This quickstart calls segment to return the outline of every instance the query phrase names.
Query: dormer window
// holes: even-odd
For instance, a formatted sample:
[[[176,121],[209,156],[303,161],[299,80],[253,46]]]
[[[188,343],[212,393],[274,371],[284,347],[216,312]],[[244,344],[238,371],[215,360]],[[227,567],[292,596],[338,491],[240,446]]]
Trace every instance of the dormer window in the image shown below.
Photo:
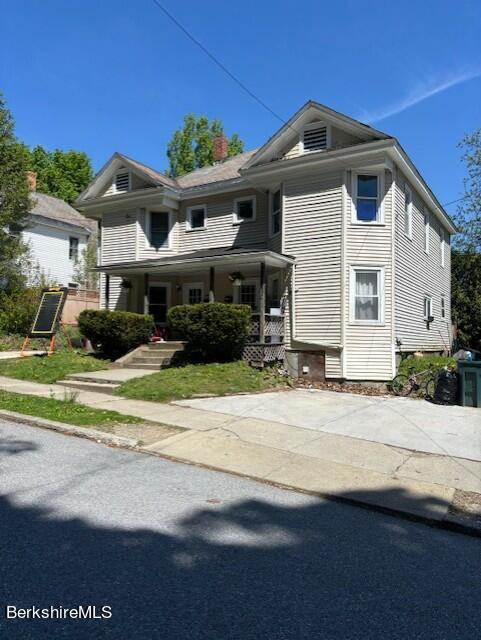
[[[130,173],[123,171],[116,174],[114,183],[115,187],[115,193],[122,193],[126,192],[130,190]]]
[[[301,138],[302,153],[309,153],[328,149],[329,144],[329,132],[328,128],[325,124],[318,122],[314,122],[305,126]]]

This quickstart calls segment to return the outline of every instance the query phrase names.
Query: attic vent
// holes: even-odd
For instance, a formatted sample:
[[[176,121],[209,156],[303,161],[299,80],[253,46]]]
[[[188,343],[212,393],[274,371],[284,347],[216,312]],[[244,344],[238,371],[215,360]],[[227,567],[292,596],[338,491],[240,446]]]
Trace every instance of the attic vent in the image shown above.
[[[303,147],[305,153],[322,150],[327,148],[327,127],[318,123],[315,123],[306,127],[303,132]]]
[[[115,192],[127,192],[129,189],[129,172],[123,172],[116,174],[115,179]]]

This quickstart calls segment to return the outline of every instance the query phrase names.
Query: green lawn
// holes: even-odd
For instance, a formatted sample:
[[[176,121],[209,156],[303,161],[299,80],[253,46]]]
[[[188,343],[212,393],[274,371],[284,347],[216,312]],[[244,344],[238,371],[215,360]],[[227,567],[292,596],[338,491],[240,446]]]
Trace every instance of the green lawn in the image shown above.
[[[63,380],[67,374],[94,371],[106,369],[108,365],[108,361],[97,358],[90,355],[68,351],[55,352],[51,357],[46,355],[26,357],[14,360],[8,360],[0,361],[0,375],[8,376],[17,379],[45,383],[53,383],[59,380]]]
[[[201,394],[219,396],[244,392],[255,392],[277,387],[287,383],[286,379],[274,374],[270,369],[257,370],[240,361],[230,363],[189,365],[182,367],[173,367],[142,378],[133,379],[125,383],[117,390],[118,394],[129,398],[165,402],[173,400],[189,398]]]
[[[66,390],[65,401],[56,399],[8,392],[0,390],[0,409],[12,411],[32,416],[44,418],[73,425],[99,428],[105,431],[117,424],[131,424],[143,422],[134,416],[126,416],[116,412],[92,408],[76,403],[73,396]]]

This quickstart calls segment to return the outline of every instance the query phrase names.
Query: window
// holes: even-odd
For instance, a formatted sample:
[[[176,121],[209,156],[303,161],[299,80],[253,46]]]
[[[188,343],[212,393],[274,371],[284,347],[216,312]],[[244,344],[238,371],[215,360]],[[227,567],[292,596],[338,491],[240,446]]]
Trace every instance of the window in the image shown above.
[[[241,304],[249,305],[253,311],[257,309],[257,286],[255,281],[244,281],[239,287],[235,287],[238,289],[238,303]]]
[[[307,153],[324,150],[328,147],[328,128],[321,123],[315,122],[305,126],[302,136],[302,147],[303,153]]]
[[[427,254],[429,254],[430,234],[430,229],[429,212],[426,210],[424,210],[424,249]]]
[[[269,307],[277,308],[280,307],[280,282],[278,277],[272,277],[270,284],[270,288]]]
[[[441,297],[441,318],[444,319],[446,318],[446,310],[445,301],[445,297],[443,294]]]
[[[127,172],[118,172],[115,177],[115,192],[120,193],[129,191],[130,187],[130,174]]]
[[[192,207],[187,208],[186,230],[192,230],[205,229],[207,225],[206,205],[199,205]]]
[[[151,247],[158,249],[161,248],[167,248],[169,244],[169,212],[157,212],[151,211],[149,214],[149,231],[148,235]]]
[[[254,196],[247,198],[239,198],[234,201],[234,223],[238,224],[243,222],[254,221],[256,217],[256,200]]]
[[[410,188],[405,184],[405,203],[404,226],[404,230],[407,237],[411,239],[412,237],[412,192]]]
[[[272,194],[271,203],[271,235],[275,235],[280,232],[281,228],[281,191],[277,190]]]
[[[70,259],[74,261],[78,261],[79,255],[79,239],[76,237],[69,237],[69,259]]]
[[[446,245],[445,236],[445,231],[441,227],[440,232],[440,261],[441,267],[445,267],[445,243]]]
[[[382,268],[355,268],[352,270],[351,289],[351,316],[354,321],[371,322],[381,322],[383,314],[382,285]]]
[[[433,320],[433,310],[432,297],[428,296],[424,296],[424,320],[429,321]]]
[[[370,175],[356,174],[354,178],[353,193],[354,191],[354,205],[355,211],[354,222],[367,223],[378,223],[382,222],[381,218],[380,193],[380,177],[377,175]]]
[[[184,304],[198,304],[203,302],[203,283],[189,283],[183,285],[183,300]]]

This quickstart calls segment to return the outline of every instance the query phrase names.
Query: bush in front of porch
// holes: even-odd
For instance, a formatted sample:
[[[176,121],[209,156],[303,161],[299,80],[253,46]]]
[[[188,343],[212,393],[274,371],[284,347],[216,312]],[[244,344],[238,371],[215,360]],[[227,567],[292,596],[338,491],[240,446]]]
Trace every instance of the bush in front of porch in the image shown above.
[[[186,356],[193,362],[227,362],[240,359],[249,335],[249,327],[251,308],[246,305],[228,304],[211,302],[198,304],[175,306],[169,309],[167,317],[170,331],[174,338],[185,341],[185,348]]]
[[[133,349],[148,342],[153,328],[153,316],[123,311],[97,310],[88,309],[81,312],[78,318],[78,326],[82,335],[90,340],[93,347],[109,359],[114,360],[122,356]]]

